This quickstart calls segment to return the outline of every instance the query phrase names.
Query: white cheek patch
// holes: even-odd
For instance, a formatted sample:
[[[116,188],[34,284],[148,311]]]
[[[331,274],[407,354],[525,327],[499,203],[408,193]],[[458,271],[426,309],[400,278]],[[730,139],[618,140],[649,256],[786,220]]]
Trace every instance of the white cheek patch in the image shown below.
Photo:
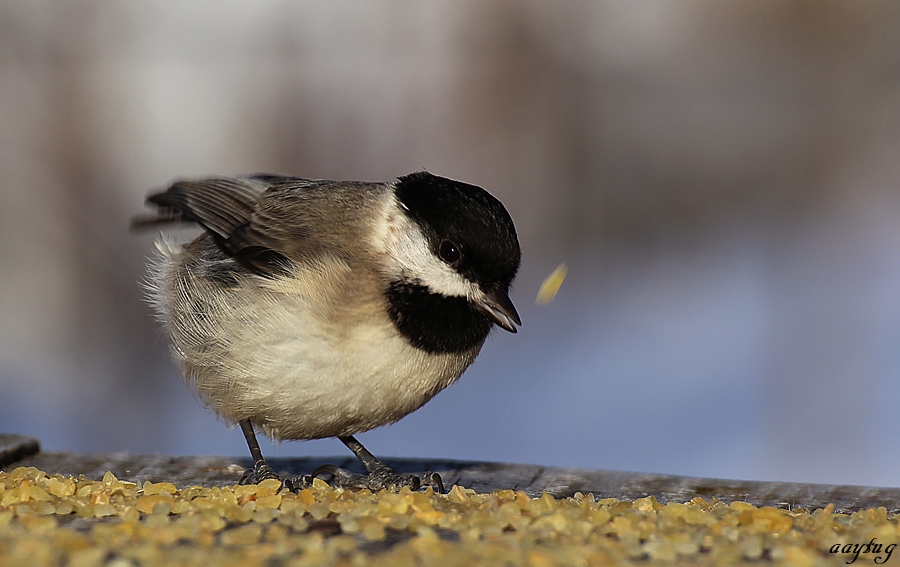
[[[390,257],[388,268],[396,278],[406,281],[417,281],[433,292],[448,296],[466,297],[471,299],[484,296],[479,287],[465,278],[434,254],[427,239],[417,224],[402,211],[395,198],[391,193],[386,200],[374,232],[375,248]]]

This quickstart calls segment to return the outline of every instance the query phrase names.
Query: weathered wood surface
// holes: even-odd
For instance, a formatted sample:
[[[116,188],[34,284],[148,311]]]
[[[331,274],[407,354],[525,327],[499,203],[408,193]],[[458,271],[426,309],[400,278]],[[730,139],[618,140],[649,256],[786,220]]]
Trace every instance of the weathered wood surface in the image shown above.
[[[557,497],[571,496],[576,492],[591,493],[600,498],[611,497],[630,500],[652,494],[661,502],[686,502],[697,496],[707,499],[716,498],[725,502],[743,500],[758,506],[815,509],[834,502],[836,510],[845,512],[883,506],[892,511],[900,510],[900,488],[710,479],[658,474],[576,469],[530,465],[432,460],[386,459],[386,463],[400,473],[439,472],[447,487],[457,484],[483,492],[499,489],[523,490],[533,497],[545,492]],[[37,441],[28,437],[0,435],[0,466],[6,471],[18,466],[33,466],[52,474],[79,475],[99,479],[107,471],[112,471],[118,478],[133,481],[169,481],[180,487],[191,485],[211,486],[236,483],[245,467],[250,465],[249,458],[149,455],[125,453],[87,454],[60,452],[39,452]],[[311,472],[322,464],[329,463],[363,472],[353,457],[341,458],[274,458],[269,462],[280,475],[287,476]]]
[[[37,439],[30,437],[18,435],[0,434],[0,468],[20,460],[28,456],[38,453],[41,448]]]

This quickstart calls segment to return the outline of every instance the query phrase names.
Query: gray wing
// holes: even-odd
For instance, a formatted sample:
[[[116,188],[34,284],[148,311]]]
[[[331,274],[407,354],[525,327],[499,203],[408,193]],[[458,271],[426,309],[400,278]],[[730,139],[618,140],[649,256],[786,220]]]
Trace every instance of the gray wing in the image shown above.
[[[222,250],[245,268],[260,275],[271,277],[285,273],[293,263],[306,261],[325,252],[343,256],[345,251],[342,243],[355,241],[354,235],[340,234],[359,229],[359,212],[364,206],[367,192],[379,184],[351,182],[338,182],[271,175],[253,175],[248,177],[227,178],[223,177],[178,181],[165,191],[148,196],[147,202],[159,206],[158,216],[140,224],[175,222],[195,222],[206,230]]]

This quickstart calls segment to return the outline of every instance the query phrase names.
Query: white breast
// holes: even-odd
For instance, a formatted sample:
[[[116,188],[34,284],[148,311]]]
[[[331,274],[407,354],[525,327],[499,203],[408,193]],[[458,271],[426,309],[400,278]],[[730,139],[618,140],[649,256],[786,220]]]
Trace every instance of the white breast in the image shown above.
[[[151,298],[171,336],[173,357],[182,365],[186,377],[208,407],[230,424],[249,418],[268,435],[276,439],[311,439],[359,433],[398,420],[430,400],[438,392],[455,381],[476,356],[479,349],[463,354],[429,354],[411,346],[395,329],[387,314],[377,273],[354,273],[347,264],[335,258],[323,258],[319,264],[298,269],[291,277],[273,280],[248,275],[238,287],[227,287],[187,269],[182,247],[164,239],[157,244],[161,253],[151,270]]]

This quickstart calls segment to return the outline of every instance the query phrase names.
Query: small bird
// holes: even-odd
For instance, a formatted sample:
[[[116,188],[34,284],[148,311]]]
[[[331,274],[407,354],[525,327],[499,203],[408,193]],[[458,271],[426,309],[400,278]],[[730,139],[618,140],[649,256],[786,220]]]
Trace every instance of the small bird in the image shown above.
[[[356,455],[370,474],[364,476],[327,464],[311,474],[282,481],[292,491],[310,485],[314,477],[325,474],[340,486],[372,488],[433,485],[443,491],[440,475],[428,473],[422,477],[397,475],[356,441],[354,435],[394,422],[415,411],[456,380],[476,358],[494,324],[514,334],[521,320],[508,294],[522,257],[513,221],[502,203],[480,187],[418,171],[387,183],[317,180],[264,174],[176,181],[167,190],[148,196],[147,203],[158,208],[156,216],[135,220],[136,226],[183,222],[200,224],[205,233],[183,246],[164,236],[156,244],[159,253],[149,266],[148,296],[171,341],[171,354],[204,404],[226,423],[242,427],[254,463],[241,480],[249,484],[278,477],[262,456],[256,437],[257,430],[276,440],[303,440],[337,437]]]

